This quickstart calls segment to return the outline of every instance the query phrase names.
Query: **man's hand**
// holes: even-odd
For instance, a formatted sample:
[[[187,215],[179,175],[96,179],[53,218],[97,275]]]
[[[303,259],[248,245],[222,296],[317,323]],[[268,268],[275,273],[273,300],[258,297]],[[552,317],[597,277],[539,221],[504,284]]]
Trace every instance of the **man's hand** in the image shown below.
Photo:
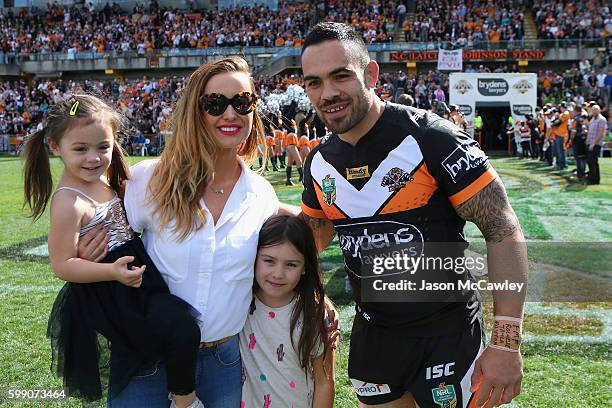
[[[77,257],[94,262],[99,262],[106,257],[108,240],[107,230],[100,224],[99,224],[91,230],[89,232],[79,239],[77,250]]]
[[[476,361],[471,380],[472,385],[471,392],[476,392],[475,398],[477,407],[490,408],[510,403],[520,392],[523,375],[522,369],[523,365],[522,358],[519,352],[511,352],[487,347]]]

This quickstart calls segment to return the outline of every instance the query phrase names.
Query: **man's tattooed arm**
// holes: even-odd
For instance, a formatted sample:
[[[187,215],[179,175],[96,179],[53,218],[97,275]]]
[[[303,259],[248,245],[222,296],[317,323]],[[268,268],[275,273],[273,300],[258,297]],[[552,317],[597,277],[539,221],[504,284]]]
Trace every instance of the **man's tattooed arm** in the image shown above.
[[[335,230],[332,222],[327,219],[311,217],[303,213],[302,212],[302,217],[307,223],[310,227],[313,232],[318,251],[321,252],[330,244],[333,239],[335,235]]]
[[[454,208],[459,216],[466,221],[470,221],[477,225],[480,230],[483,234],[487,242],[500,242],[520,228],[519,222],[508,200],[504,186],[500,179],[496,178],[487,186],[470,199]]]

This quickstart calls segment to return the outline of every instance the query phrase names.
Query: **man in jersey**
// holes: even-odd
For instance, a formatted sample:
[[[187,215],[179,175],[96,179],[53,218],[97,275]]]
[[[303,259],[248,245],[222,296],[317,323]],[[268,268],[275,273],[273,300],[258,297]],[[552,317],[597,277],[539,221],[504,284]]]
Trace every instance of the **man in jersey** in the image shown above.
[[[374,92],[379,72],[377,63],[371,60],[362,39],[349,25],[327,22],[316,25],[303,42],[301,58],[306,91],[320,118],[332,134],[310,153],[304,167],[303,215],[315,233],[319,249],[324,250],[337,232],[356,303],[356,310],[349,355],[349,374],[362,407],[491,407],[510,402],[519,393],[522,376],[522,360],[519,350],[524,299],[524,291],[508,296],[493,291],[495,322],[490,343],[485,349],[481,332],[481,309],[476,292],[465,291],[458,298],[441,301],[415,291],[393,299],[372,297],[372,263],[380,255],[423,250],[430,243],[442,243],[453,252],[462,252],[466,245],[463,234],[464,221],[473,221],[482,232],[487,243],[489,281],[525,283],[527,272],[526,249],[518,220],[508,201],[504,186],[475,141],[456,126],[432,113],[381,101]],[[384,273],[378,277],[381,281],[398,282],[398,277],[414,276],[403,272],[395,274]],[[442,272],[420,277],[424,281],[452,278]],[[470,278],[456,273],[454,280]]]

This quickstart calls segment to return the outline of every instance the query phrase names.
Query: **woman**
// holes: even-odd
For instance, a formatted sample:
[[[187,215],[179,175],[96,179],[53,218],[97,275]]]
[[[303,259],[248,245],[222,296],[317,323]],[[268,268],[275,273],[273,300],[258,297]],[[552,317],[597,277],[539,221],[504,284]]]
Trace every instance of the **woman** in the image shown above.
[[[202,65],[190,76],[189,83],[177,104],[171,123],[173,134],[159,160],[144,161],[132,168],[132,175],[125,192],[125,207],[132,229],[144,232],[143,239],[147,251],[158,266],[172,293],[190,303],[201,315],[199,322],[201,341],[196,370],[196,392],[206,408],[228,408],[240,406],[242,376],[238,336],[245,322],[250,302],[258,235],[263,222],[278,211],[278,200],[272,187],[265,179],[251,171],[242,159],[249,163],[257,156],[257,146],[264,131],[262,122],[255,110],[257,98],[247,63],[242,58],[232,57]],[[164,384],[166,374],[162,361],[153,363],[136,376],[118,397],[109,401],[109,407],[168,407],[169,403]],[[122,357],[113,355],[112,360]]]

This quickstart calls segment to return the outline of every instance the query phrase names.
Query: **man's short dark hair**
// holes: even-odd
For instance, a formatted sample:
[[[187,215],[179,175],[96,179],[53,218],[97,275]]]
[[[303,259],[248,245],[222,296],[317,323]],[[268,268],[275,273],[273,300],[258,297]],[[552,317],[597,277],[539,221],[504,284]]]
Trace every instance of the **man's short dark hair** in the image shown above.
[[[304,40],[301,51],[302,55],[309,46],[315,45],[327,41],[335,40],[344,43],[349,43],[353,44],[355,51],[355,55],[353,55],[364,69],[370,60],[368,51],[361,35],[354,30],[350,25],[334,22],[321,22],[316,25],[307,35]]]

